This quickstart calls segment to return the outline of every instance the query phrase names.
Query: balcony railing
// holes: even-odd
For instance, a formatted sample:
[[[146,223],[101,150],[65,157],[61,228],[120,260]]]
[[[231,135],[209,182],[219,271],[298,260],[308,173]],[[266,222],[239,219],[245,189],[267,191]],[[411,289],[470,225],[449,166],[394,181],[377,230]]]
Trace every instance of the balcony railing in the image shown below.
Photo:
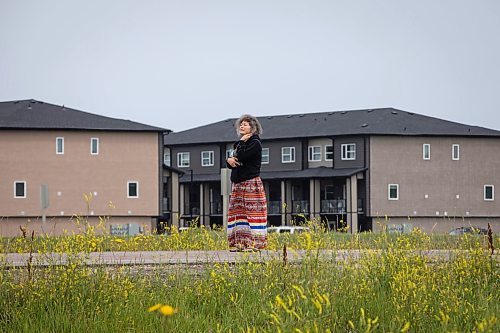
[[[223,205],[222,201],[218,200],[220,201],[214,201],[210,202],[210,213],[211,215],[222,214],[223,212]]]
[[[346,205],[346,201],[342,199],[338,199],[340,200],[321,200],[321,213],[337,214],[341,214],[346,213],[346,208],[345,210]]]
[[[308,213],[309,211],[309,201],[307,200],[295,200],[297,201],[292,201],[292,212],[295,213]]]
[[[191,212],[189,204],[185,204],[184,207],[184,215],[188,215],[188,216],[192,214],[193,215],[199,215],[200,213],[200,203],[198,202],[192,202],[191,205]]]
[[[358,199],[357,201],[358,209],[358,213],[362,213],[364,212],[363,207],[363,199]]]
[[[270,214],[280,214],[281,212],[281,201],[268,201],[267,204],[267,213]]]
[[[163,198],[162,201],[162,211],[170,211],[170,198]]]

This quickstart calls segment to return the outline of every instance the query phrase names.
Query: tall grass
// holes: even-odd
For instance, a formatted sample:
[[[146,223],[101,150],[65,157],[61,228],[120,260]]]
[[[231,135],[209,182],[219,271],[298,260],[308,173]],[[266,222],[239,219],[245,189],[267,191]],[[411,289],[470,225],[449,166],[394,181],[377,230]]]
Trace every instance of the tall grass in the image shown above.
[[[290,264],[275,258],[260,264],[244,260],[235,264],[213,264],[189,267],[184,265],[149,268],[140,266],[106,267],[85,266],[76,254],[82,251],[180,249],[225,249],[225,238],[221,233],[200,229],[178,234],[175,230],[171,235],[149,235],[127,238],[115,238],[90,234],[53,239],[22,237],[3,242],[3,251],[64,251],[71,256],[67,265],[55,265],[44,268],[16,269],[0,265],[0,332],[322,332],[498,332],[500,328],[500,275],[497,258],[490,255],[481,236],[465,236],[452,238],[453,242],[443,241],[447,248],[467,249],[455,252],[449,260],[432,260],[414,250],[439,247],[441,240],[416,230],[406,235],[373,234],[359,235],[333,235],[319,231],[298,235],[270,235],[270,247],[280,249],[284,244],[293,249],[306,249],[309,254],[301,264]],[[338,262],[318,258],[316,250],[324,248],[340,249],[365,248],[360,258]],[[156,304],[169,305],[173,311],[147,310]]]
[[[175,227],[166,230],[166,234],[140,234],[136,236],[112,236],[103,232],[97,232],[96,228],[88,227],[77,234],[70,234],[58,237],[39,235],[32,240],[27,231],[17,237],[5,238],[0,238],[0,253],[27,253],[31,252],[40,253],[54,252],[58,253],[77,252],[134,251],[223,250],[228,249],[225,231],[220,229],[194,228],[181,232]],[[311,221],[310,225],[313,232],[296,235],[286,234],[268,234],[268,250],[281,250],[285,244],[292,249],[303,249],[307,248],[318,249],[385,249],[400,242],[399,234],[384,233],[367,233],[355,234],[336,232],[328,232]],[[474,235],[455,236],[435,234],[426,234],[416,229],[404,238],[421,250],[446,249],[458,249],[467,250],[471,246],[470,242],[479,242],[478,246],[488,248],[488,236]],[[500,246],[500,237],[496,236],[491,239],[496,249]]]

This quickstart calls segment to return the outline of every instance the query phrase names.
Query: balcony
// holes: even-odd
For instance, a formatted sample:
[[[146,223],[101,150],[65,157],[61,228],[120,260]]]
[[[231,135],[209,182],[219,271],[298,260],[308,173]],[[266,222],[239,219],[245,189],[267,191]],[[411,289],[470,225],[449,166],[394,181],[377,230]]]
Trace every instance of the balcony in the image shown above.
[[[296,201],[292,201],[292,212],[295,213],[309,213],[309,201],[307,200],[294,200]]]
[[[321,213],[328,214],[342,214],[346,213],[346,208],[345,210],[346,204],[346,200],[342,199],[338,199],[340,200],[321,200]]]

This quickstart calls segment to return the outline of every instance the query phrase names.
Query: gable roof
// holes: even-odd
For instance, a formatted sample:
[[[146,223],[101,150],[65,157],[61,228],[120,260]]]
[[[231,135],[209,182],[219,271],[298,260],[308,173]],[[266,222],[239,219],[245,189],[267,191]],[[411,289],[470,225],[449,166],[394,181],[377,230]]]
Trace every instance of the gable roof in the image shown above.
[[[266,140],[309,137],[323,137],[357,135],[393,135],[416,136],[489,136],[500,137],[500,131],[474,126],[467,125],[418,114],[391,108],[383,108],[379,109],[371,109],[347,111],[340,111],[257,117],[263,128],[262,139]],[[176,144],[213,143],[234,142],[237,138],[233,125],[237,118],[233,118],[176,133],[172,132],[164,136],[164,141],[166,145]]]
[[[81,111],[63,106],[59,106],[35,100],[21,100],[15,101],[0,102],[0,129],[45,129],[72,130],[102,130],[125,131],[143,131],[168,132],[169,130],[157,127],[147,125],[131,121],[107,117]]]

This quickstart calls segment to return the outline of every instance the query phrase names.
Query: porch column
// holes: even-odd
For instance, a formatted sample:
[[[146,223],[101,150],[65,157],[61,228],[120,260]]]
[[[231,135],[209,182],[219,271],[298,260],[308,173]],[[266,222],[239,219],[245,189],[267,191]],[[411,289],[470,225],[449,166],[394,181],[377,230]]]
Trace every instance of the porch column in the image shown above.
[[[355,233],[359,231],[358,220],[358,208],[357,201],[358,203],[357,186],[357,175],[352,175],[351,177],[346,179],[347,199],[347,225],[350,227],[351,233]]]
[[[176,226],[178,229],[179,225],[180,210],[179,205],[179,178],[177,173],[173,172],[171,172],[171,200],[172,204],[171,211],[171,220],[172,226]]]
[[[310,179],[310,198],[309,202],[310,208],[310,218],[311,220],[316,219],[320,217],[320,206],[321,202],[320,195],[320,181],[317,179]]]
[[[286,205],[285,214],[285,225],[290,225],[290,221],[291,221],[293,211],[292,192],[292,186],[291,181],[285,181],[285,201]]]
[[[281,225],[286,225],[286,213],[287,209],[286,200],[286,190],[285,181],[283,180],[281,180],[281,205],[280,209],[281,213]]]
[[[205,201],[204,184],[202,183],[200,183],[199,191],[200,195],[199,206],[199,220],[200,226],[203,225],[205,225],[205,204],[204,206]]]
[[[179,208],[179,219],[185,214],[185,186],[184,184],[180,184],[179,189],[179,201],[180,199]],[[185,220],[183,219],[182,219],[182,223],[179,221],[179,227],[185,226],[184,225]]]

